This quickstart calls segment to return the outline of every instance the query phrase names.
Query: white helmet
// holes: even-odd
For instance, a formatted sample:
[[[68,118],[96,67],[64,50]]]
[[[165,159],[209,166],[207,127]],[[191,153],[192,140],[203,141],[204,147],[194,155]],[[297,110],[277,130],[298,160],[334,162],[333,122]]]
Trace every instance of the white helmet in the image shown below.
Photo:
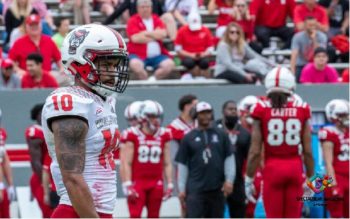
[[[163,108],[159,102],[152,100],[146,100],[144,101],[143,101],[139,108],[139,119],[141,120],[145,120],[150,115],[160,117],[162,120],[163,114]]]
[[[258,98],[256,96],[250,95],[245,97],[238,103],[238,115],[241,116],[245,115],[250,113],[250,108],[255,104],[258,102]]]
[[[284,67],[279,66],[274,68],[266,75],[265,80],[265,86],[267,90],[267,94],[271,93],[272,92],[282,92],[286,93],[291,94],[294,92],[296,85],[294,74],[290,72],[290,70]]]
[[[239,102],[237,109],[238,107],[238,113],[239,117],[245,117],[245,119],[248,124],[252,124],[253,123],[253,119],[250,115],[250,111],[251,107],[257,103],[258,102],[258,98],[256,96],[250,95],[245,97]]]
[[[141,104],[142,106],[142,101],[135,101],[131,103],[125,108],[124,115],[127,120],[132,119],[137,119],[138,117],[139,112],[140,108]]]
[[[349,103],[347,100],[339,99],[335,99],[333,100],[332,100],[326,105],[325,110],[326,116],[329,121],[335,123],[335,122],[340,121],[344,126],[348,126],[349,124]],[[346,114],[348,115],[347,118],[343,119],[340,118],[340,115],[343,115]]]
[[[64,39],[61,50],[62,58],[62,62],[65,68],[65,71],[81,79],[81,81],[95,91],[100,95],[105,97],[116,93],[114,92],[122,93],[125,89],[128,83],[129,78],[128,71],[128,57],[126,45],[120,34],[116,31],[106,26],[98,24],[89,24],[80,26],[72,30]],[[113,59],[119,61],[113,69],[107,69],[101,72],[100,59]],[[115,79],[114,86],[107,86],[100,81],[100,76],[104,74],[107,76],[114,76]]]

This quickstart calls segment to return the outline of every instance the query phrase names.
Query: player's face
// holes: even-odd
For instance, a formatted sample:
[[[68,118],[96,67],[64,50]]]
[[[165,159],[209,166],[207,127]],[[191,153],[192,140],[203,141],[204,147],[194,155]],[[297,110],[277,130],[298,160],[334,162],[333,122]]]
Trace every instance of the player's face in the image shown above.
[[[345,113],[343,114],[338,114],[339,121],[342,126],[347,127],[349,126],[349,114]]]
[[[41,72],[41,66],[42,66],[41,64],[37,64],[35,61],[31,60],[27,60],[26,62],[26,66],[27,70],[31,76],[38,76]]]
[[[208,127],[210,124],[212,120],[212,111],[201,111],[203,112],[199,112],[197,116],[199,126],[201,126]]]
[[[328,57],[326,53],[321,52],[321,53],[316,54],[314,57],[314,61],[317,66],[324,66],[326,65],[328,61]]]
[[[120,62],[120,60],[116,59],[108,59],[104,60],[101,60],[96,64],[100,74],[100,80],[102,84],[112,87],[114,87],[116,82],[115,75],[111,74],[112,72],[116,72],[116,69],[118,65]]]
[[[161,124],[159,116],[155,115],[148,115],[147,118],[148,116],[148,120],[151,126],[155,127],[159,127]]]

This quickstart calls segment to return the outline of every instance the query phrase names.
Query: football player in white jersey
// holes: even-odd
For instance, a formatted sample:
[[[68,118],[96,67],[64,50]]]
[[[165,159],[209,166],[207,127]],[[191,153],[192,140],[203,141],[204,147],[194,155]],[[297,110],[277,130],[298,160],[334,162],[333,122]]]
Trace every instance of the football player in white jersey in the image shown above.
[[[119,135],[115,105],[115,99],[116,93],[122,93],[126,88],[128,81],[128,56],[125,43],[119,33],[106,26],[95,24],[88,24],[76,28],[69,33],[64,40],[62,47],[62,60],[66,71],[72,74],[75,78],[75,86],[59,88],[48,96],[43,111],[42,119],[44,133],[50,155],[52,159],[51,170],[58,194],[61,198],[58,206],[51,217],[56,218],[74,218],[78,217],[91,218],[99,217],[106,218],[111,218],[116,204],[116,174],[113,153],[119,142]]]

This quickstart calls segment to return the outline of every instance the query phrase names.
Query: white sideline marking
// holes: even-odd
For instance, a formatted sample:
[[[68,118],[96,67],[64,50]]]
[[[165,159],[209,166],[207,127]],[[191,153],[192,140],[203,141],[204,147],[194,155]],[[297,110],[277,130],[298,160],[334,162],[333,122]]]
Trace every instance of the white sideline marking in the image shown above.
[[[42,216],[41,210],[40,209],[38,205],[36,200],[30,201],[30,188],[26,186],[27,187],[16,187],[17,193],[18,205],[21,218],[41,218]]]

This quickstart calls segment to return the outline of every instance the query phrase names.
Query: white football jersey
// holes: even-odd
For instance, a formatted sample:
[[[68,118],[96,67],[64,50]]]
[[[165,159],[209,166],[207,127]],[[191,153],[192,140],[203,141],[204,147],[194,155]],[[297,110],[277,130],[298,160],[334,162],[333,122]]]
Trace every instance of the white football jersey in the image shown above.
[[[50,126],[49,128],[50,119],[57,118],[61,116],[77,116],[87,121],[89,128],[85,141],[86,145],[86,149],[85,166],[83,174],[85,180],[91,192],[97,212],[109,214],[113,213],[116,201],[116,176],[115,165],[113,157],[113,152],[116,148],[119,142],[120,134],[118,130],[117,119],[115,111],[115,99],[111,97],[107,98],[105,101],[97,95],[82,88],[77,86],[71,86],[57,89],[47,97],[42,113],[42,121],[45,139],[47,143],[49,153],[52,159],[51,169],[52,175],[60,198],[60,204],[72,205],[62,179],[55,151],[54,137]]]

